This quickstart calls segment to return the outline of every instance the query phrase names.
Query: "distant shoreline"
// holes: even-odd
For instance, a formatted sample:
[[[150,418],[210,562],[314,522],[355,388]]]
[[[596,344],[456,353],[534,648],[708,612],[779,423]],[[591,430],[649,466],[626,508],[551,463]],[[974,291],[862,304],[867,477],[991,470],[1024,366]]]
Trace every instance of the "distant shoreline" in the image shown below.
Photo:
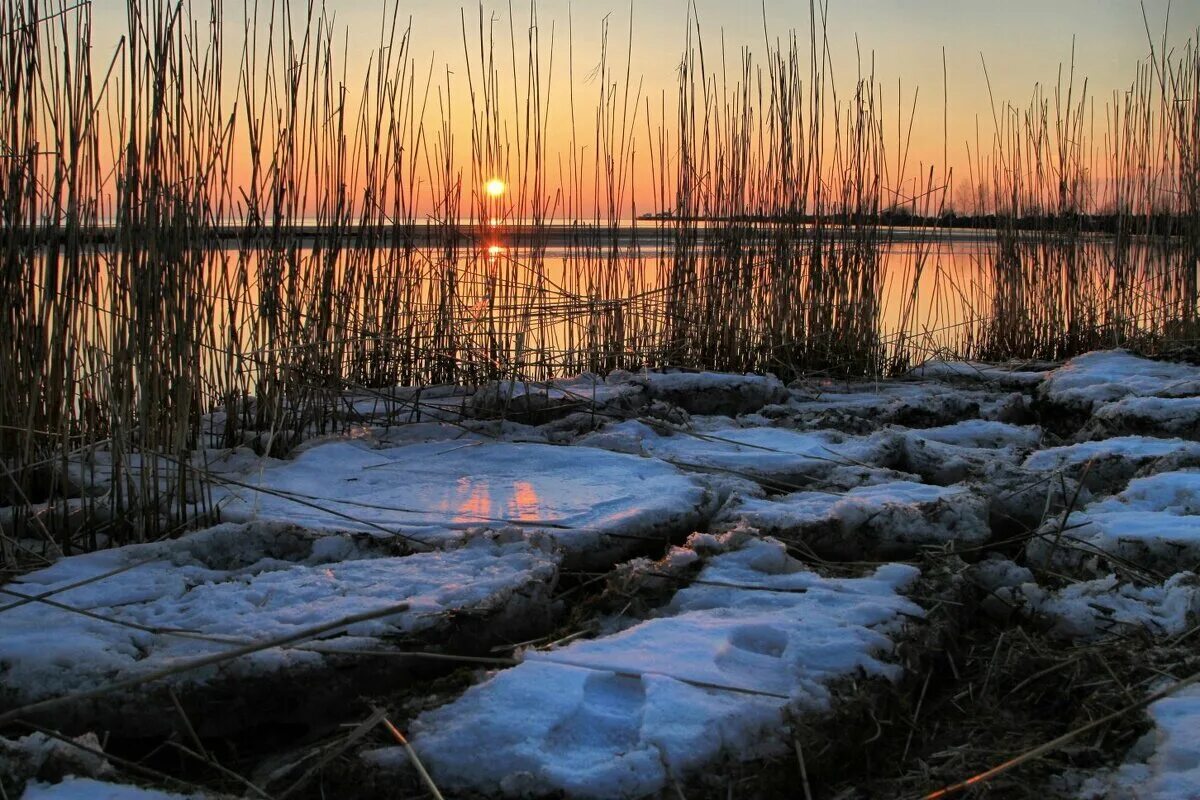
[[[231,225],[173,231],[169,228],[135,227],[91,227],[72,230],[61,228],[4,231],[3,237],[23,244],[39,246],[65,245],[73,241],[89,245],[118,244],[123,240],[144,245],[152,243],[157,232],[172,237],[176,243],[193,237],[210,246],[233,245],[254,248],[284,241],[315,244],[323,240],[346,247],[461,246],[519,246],[540,247],[671,244],[683,233],[701,234],[709,243],[723,237],[774,239],[783,227],[790,236],[803,238],[819,229],[821,237],[836,241],[857,238],[864,229],[877,228],[882,238],[891,242],[950,240],[965,242],[991,242],[1004,233],[1086,236],[1089,240],[1125,236],[1171,238],[1186,235],[1188,221],[1176,218],[1157,226],[1140,217],[1134,226],[1127,217],[1123,228],[1102,220],[1071,227],[1059,227],[1046,220],[1017,220],[1000,228],[985,218],[961,218],[952,224],[930,220],[850,222],[840,219],[786,221],[757,218],[664,218],[644,216],[614,225],[564,222],[501,225],[421,223],[406,225],[333,226],[313,224],[269,226]]]

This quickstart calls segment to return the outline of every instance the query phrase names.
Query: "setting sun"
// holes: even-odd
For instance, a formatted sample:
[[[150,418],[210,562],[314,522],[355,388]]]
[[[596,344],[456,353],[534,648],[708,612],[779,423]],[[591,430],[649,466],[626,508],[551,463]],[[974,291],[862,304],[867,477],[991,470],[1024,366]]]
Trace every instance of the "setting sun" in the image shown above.
[[[493,198],[497,198],[503,195],[506,190],[506,185],[503,180],[497,178],[493,178],[486,183],[484,187],[487,194]]]

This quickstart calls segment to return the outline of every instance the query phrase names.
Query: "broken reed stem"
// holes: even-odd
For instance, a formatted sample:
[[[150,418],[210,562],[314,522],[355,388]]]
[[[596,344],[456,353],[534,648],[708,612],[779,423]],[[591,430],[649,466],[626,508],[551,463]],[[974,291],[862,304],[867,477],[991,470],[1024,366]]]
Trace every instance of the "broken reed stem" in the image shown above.
[[[391,722],[387,717],[383,716],[382,721],[395,740],[402,746],[416,769],[422,782],[431,793],[436,800],[443,800],[443,796],[424,766],[419,757],[406,738]]]
[[[795,737],[793,740],[801,777],[803,793],[805,800],[813,800],[813,797],[806,764],[803,751],[803,747],[799,737]]]
[[[340,620],[311,627],[295,633],[262,642],[253,643],[228,651],[200,657],[144,675],[114,682],[94,689],[32,703],[0,714],[0,725],[7,724],[25,717],[65,705],[97,698],[113,692],[126,690],[152,683],[156,681],[202,668],[227,662],[246,655],[292,644],[359,623],[377,619],[406,611],[409,607],[408,602],[347,617]]]
[[[167,745],[216,771],[220,774],[240,784],[249,790],[255,795],[266,800],[273,800],[270,795],[248,779],[234,771],[227,768],[220,764],[213,758],[201,752],[197,752],[177,741],[166,741]]]
[[[381,708],[375,708],[367,719],[358,725],[345,737],[335,745],[325,748],[319,759],[303,773],[300,777],[281,793],[277,795],[276,800],[284,800],[301,789],[319,773],[326,765],[339,756],[364,737],[387,716]]]
[[[1180,680],[1163,689],[1067,733],[956,784],[950,785],[931,793],[919,796],[920,800],[937,800],[981,784],[1024,763],[1037,758],[1060,747],[1078,737],[1140,710],[1183,689],[1200,681],[1200,671],[1187,678]]]

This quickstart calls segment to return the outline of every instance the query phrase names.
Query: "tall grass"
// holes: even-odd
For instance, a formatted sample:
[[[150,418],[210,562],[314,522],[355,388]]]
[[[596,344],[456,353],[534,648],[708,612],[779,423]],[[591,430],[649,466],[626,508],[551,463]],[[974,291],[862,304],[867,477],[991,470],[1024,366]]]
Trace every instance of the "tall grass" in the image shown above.
[[[0,5],[0,131],[0,299],[0,549],[8,568],[82,548],[166,536],[213,514],[204,461],[217,449],[247,445],[280,456],[308,435],[341,431],[361,421],[345,398],[398,385],[462,384],[661,365],[778,372],[888,375],[926,356],[1056,358],[1098,346],[1194,339],[1200,226],[1198,49],[1155,50],[1101,114],[1072,67],[1051,94],[1039,90],[1026,107],[998,105],[989,151],[974,147],[969,190],[976,215],[995,214],[974,268],[962,273],[931,222],[949,210],[953,175],[907,158],[916,97],[891,100],[869,68],[847,86],[834,83],[822,4],[812,4],[808,31],[731,54],[691,16],[674,91],[652,96],[631,72],[635,20],[602,24],[600,53],[576,56],[572,19],[565,35],[530,12],[501,24],[487,9],[463,13],[459,68],[418,61],[413,32],[396,4],[383,12],[367,69],[347,73],[349,38],[320,6],[276,0],[231,19],[221,5],[128,1],[124,38],[109,54],[92,50],[91,4],[15,2]],[[1086,229],[1098,213],[1112,221],[1113,238],[1099,241]],[[638,209],[637,175],[647,176],[654,209]],[[640,210],[668,211],[654,226],[629,227]],[[569,109],[552,108],[553,85],[566,80]],[[493,176],[510,184],[500,199],[482,191]]]

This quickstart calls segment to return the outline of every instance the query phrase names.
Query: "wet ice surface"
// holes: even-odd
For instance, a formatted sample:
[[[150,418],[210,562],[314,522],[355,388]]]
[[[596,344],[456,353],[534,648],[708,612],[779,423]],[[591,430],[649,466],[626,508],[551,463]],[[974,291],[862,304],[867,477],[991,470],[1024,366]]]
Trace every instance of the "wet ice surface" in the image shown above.
[[[310,528],[359,531],[397,536],[413,544],[435,544],[474,528],[512,525],[549,532],[572,554],[614,544],[621,537],[658,538],[686,533],[700,523],[709,498],[702,485],[663,461],[587,448],[471,441],[457,443],[435,442],[380,449],[356,442],[333,442],[308,449],[291,461],[276,463],[242,480],[256,489],[231,488],[221,502],[222,517],[231,520],[288,520]]]
[[[414,745],[441,785],[453,791],[470,788],[513,795],[542,794],[558,790],[580,797],[639,797],[665,789],[672,777],[681,777],[721,755],[742,759],[779,751],[786,743],[784,709],[817,714],[830,710],[832,683],[861,674],[886,679],[899,677],[899,668],[887,659],[906,616],[923,612],[901,593],[917,576],[914,568],[892,564],[858,579],[824,579],[787,555],[781,544],[768,540],[753,540],[733,552],[715,557],[700,575],[701,582],[680,591],[661,615],[609,636],[542,653],[529,653],[521,666],[498,673],[451,704],[423,715],[414,726]],[[370,762],[383,766],[403,760],[397,748],[369,753]]]

